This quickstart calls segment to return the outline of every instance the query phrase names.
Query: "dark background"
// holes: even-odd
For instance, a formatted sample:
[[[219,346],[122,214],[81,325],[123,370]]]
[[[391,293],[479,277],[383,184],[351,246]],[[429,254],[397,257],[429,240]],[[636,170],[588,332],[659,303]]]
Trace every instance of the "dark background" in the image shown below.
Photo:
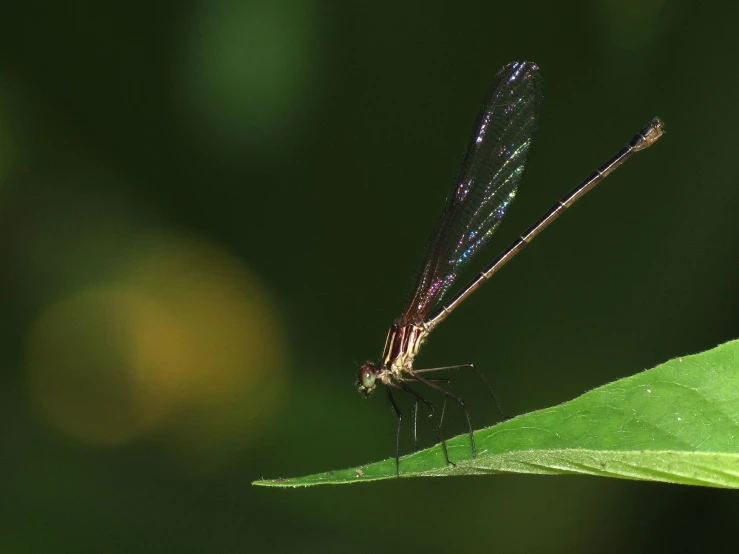
[[[419,362],[420,367],[473,361],[488,375],[508,415],[548,407],[676,356],[705,350],[739,335],[739,222],[737,22],[739,4],[651,0],[572,2],[438,2],[413,5],[395,2],[237,1],[169,2],[17,2],[4,4],[0,42],[0,552],[583,552],[696,551],[734,542],[739,502],[736,492],[581,477],[502,476],[388,481],[363,485],[292,490],[254,488],[251,480],[344,468],[391,456],[394,419],[383,394],[364,402],[353,389],[357,364],[379,357],[388,326],[399,313],[421,250],[451,185],[480,103],[497,68],[514,59],[533,60],[541,66],[545,94],[540,127],[518,199],[480,265],[491,258],[571,187],[621,147],[655,114],[664,118],[668,132],[658,145],[633,159],[547,232],[434,333]],[[472,376],[459,373],[453,385],[468,401],[476,428],[495,423],[495,413]],[[463,432],[461,414],[451,410],[447,433]],[[423,421],[423,445],[431,444],[432,433]],[[406,429],[404,452],[414,447]]]

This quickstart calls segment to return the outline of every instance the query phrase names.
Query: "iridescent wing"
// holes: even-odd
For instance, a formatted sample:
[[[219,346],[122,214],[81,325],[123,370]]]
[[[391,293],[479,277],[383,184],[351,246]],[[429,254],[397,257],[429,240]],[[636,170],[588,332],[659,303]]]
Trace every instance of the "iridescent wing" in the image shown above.
[[[421,322],[452,287],[461,271],[487,243],[498,227],[516,194],[537,126],[542,93],[538,67],[532,62],[513,62],[499,69],[478,118],[474,133],[463,157],[459,174],[447,199],[445,208],[427,244],[410,300],[403,317],[410,322]]]

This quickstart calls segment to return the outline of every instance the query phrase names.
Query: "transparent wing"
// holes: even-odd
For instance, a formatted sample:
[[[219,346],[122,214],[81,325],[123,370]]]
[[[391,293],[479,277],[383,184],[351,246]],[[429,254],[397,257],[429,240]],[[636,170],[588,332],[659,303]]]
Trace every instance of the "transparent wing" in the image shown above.
[[[445,208],[428,242],[404,316],[407,321],[421,321],[438,304],[455,282],[461,271],[487,243],[505,215],[516,194],[537,126],[542,93],[538,67],[532,62],[513,62],[499,69],[478,118],[474,133],[463,157],[458,177],[447,199]]]

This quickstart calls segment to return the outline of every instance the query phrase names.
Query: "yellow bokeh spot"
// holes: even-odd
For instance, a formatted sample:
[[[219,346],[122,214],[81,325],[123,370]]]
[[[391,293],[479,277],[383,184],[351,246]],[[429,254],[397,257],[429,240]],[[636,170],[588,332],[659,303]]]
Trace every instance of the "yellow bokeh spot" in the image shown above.
[[[172,406],[172,391],[160,389],[154,394],[134,378],[136,353],[132,341],[138,326],[145,325],[150,335],[162,341],[177,330],[177,324],[161,307],[132,289],[111,287],[90,290],[69,297],[47,310],[34,327],[28,343],[28,366],[32,395],[45,413],[64,430],[76,437],[103,444],[114,444],[124,442],[148,428],[162,418]],[[175,366],[179,361],[176,349],[161,350],[158,361],[146,364],[160,367]]]
[[[61,429],[74,436],[98,444],[119,444],[154,429],[167,431],[180,442],[197,450],[224,451],[263,428],[280,397],[285,346],[276,314],[263,288],[233,257],[210,244],[166,236],[149,236],[137,241],[122,259],[117,282],[75,294],[50,307],[38,320],[28,338],[27,357],[31,394],[44,413]]]

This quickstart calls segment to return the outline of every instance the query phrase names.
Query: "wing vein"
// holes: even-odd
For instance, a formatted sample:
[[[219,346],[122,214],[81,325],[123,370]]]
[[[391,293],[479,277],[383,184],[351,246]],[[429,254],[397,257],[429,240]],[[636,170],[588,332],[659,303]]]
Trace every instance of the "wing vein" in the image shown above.
[[[447,198],[446,204],[427,244],[404,315],[407,321],[422,321],[441,300],[455,283],[462,270],[483,249],[497,229],[516,195],[537,127],[542,94],[538,67],[530,62],[511,62],[497,73],[477,120],[475,129],[462,160],[460,171]]]

